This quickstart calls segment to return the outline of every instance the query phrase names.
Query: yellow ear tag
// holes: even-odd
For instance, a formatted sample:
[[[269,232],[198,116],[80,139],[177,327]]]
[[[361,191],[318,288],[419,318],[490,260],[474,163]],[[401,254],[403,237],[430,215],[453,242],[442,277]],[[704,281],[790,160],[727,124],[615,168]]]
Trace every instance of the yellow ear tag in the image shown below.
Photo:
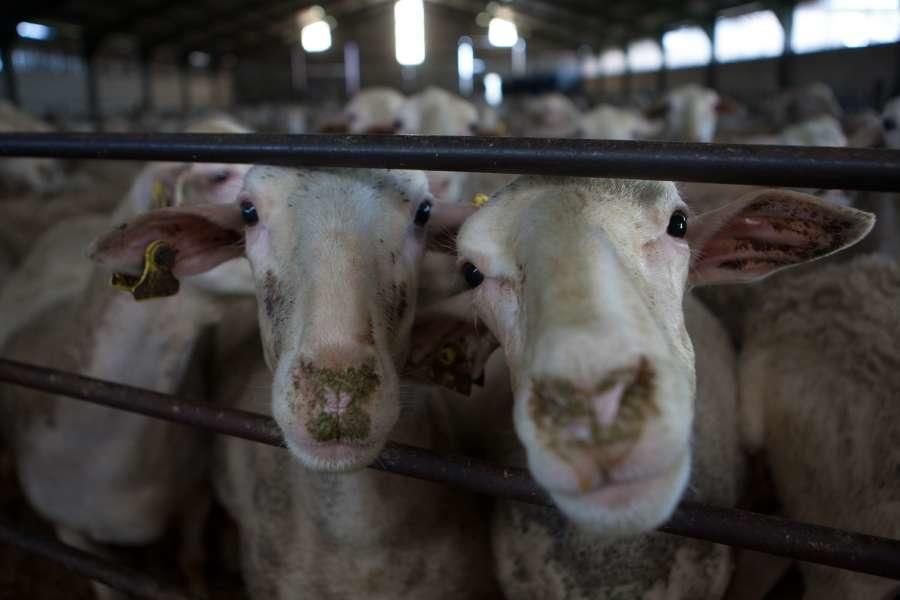
[[[151,197],[151,209],[157,209],[171,206],[168,189],[162,181],[156,180],[153,185]]]
[[[442,365],[449,366],[456,362],[457,354],[456,350],[452,345],[447,345],[442,348],[438,356],[438,359]]]
[[[176,295],[179,289],[179,282],[172,272],[175,261],[176,250],[163,240],[158,240],[149,244],[145,250],[143,272],[140,277],[119,273],[114,273],[111,280],[111,285],[116,288],[131,293],[135,300],[142,300]]]
[[[488,202],[490,198],[489,194],[481,193],[477,193],[471,201],[472,205],[478,208],[480,208]]]

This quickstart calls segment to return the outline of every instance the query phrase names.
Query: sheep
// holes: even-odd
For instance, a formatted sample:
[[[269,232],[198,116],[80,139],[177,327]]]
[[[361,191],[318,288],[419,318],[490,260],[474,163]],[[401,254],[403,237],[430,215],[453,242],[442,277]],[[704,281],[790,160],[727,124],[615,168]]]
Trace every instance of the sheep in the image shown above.
[[[42,196],[56,193],[64,187],[66,182],[62,164],[59,160],[46,158],[1,158],[0,163],[0,195],[11,196],[31,192]],[[6,132],[48,133],[54,130],[51,126],[16,108],[8,101],[0,100],[0,131]]]
[[[900,319],[896,303],[900,290],[900,267],[895,260],[881,256],[862,256],[841,264],[832,264],[793,278],[782,277],[768,285],[754,311],[754,327],[749,329],[739,363],[742,438],[749,450],[766,454],[780,508],[786,517],[836,528],[895,538],[900,537],[900,485],[894,469],[900,458],[896,441],[900,431],[900,408],[895,401],[900,390],[900,371],[896,354],[900,339]],[[806,591],[802,598],[822,600],[845,598],[881,600],[900,593],[899,582],[801,562]]]
[[[718,92],[695,84],[689,84],[674,89],[667,93],[661,102],[645,112],[646,117],[663,117],[664,127],[659,137],[663,139],[693,142],[712,142],[715,135],[718,109],[722,106]]]
[[[346,106],[338,119],[324,126],[326,131],[339,133],[344,132],[353,134],[372,133],[394,133],[398,128],[397,117],[405,101],[405,97],[398,91],[385,87],[370,87],[362,90],[355,95]]]
[[[513,133],[520,136],[557,138],[574,137],[578,136],[578,129],[581,113],[577,106],[565,95],[558,93],[549,93],[531,98],[527,98],[521,103],[521,107],[513,114],[515,118],[511,119]]]
[[[765,103],[767,111],[776,127],[785,127],[791,124],[824,116],[829,116],[840,120],[843,115],[843,110],[832,89],[827,85],[821,82],[817,82],[792,89]]]
[[[228,202],[235,197],[249,165],[158,162],[147,164],[138,171],[133,163],[117,164],[115,169],[99,169],[92,164],[81,170],[89,182],[77,183],[77,177],[68,177],[66,190],[51,198],[36,197],[32,195],[4,202],[4,218],[0,225],[0,255],[13,268],[27,256],[36,240],[49,228],[68,219],[84,215],[105,215],[113,213],[113,218],[120,221],[158,205],[165,205],[197,202],[205,198]],[[185,129],[186,133],[245,133],[250,131],[226,115],[219,115],[192,123]],[[213,285],[213,277],[208,276],[202,279]],[[224,276],[220,283],[224,285],[230,279]],[[229,270],[242,267],[228,266]],[[128,199],[122,202],[123,193]]]
[[[799,122],[786,127],[779,133],[775,135],[767,135],[753,136],[740,140],[741,143],[810,146],[814,147],[818,146],[845,147],[849,144],[840,121],[829,115],[822,115],[817,117]]]
[[[600,105],[581,116],[579,128],[580,136],[586,138],[620,140],[632,140],[653,137],[659,133],[661,124],[651,122],[638,111],[609,105]]]
[[[420,93],[409,98],[398,113],[398,133],[405,134],[456,136],[467,136],[479,133],[479,114],[474,105],[460,97],[436,87],[430,87]],[[478,194],[489,194],[511,181],[512,176],[493,173],[472,173],[437,171],[428,171],[427,175],[431,193],[439,200],[450,202],[469,202]]]
[[[290,453],[230,439],[217,439],[215,486],[218,497],[239,526],[243,569],[251,596],[284,598],[298,595],[453,598],[461,596],[491,597],[494,589],[485,517],[471,497],[451,489],[365,470],[390,438],[443,450],[453,447],[445,405],[431,401],[428,390],[408,392],[401,411],[399,378],[408,347],[427,227],[451,226],[472,209],[433,202],[421,172],[324,169],[293,169],[257,166],[248,172],[238,205],[207,205],[153,211],[96,241],[91,254],[98,263],[120,270],[137,269],[144,241],[161,236],[177,250],[175,272],[182,275],[199,273],[230,257],[246,254],[253,268],[258,304],[258,321],[262,342],[240,344],[222,364],[216,395],[229,398],[233,405],[274,415]]]
[[[900,258],[900,222],[898,222],[897,210],[898,194],[893,192],[857,192],[853,198],[854,206],[874,212],[880,217],[872,233],[859,248],[859,252],[864,253],[878,252],[896,258]],[[867,142],[871,146],[881,146],[891,149],[900,148],[900,134],[897,129],[897,124],[900,120],[900,97],[888,102],[883,110],[878,128],[865,131],[857,137],[857,143]]]
[[[745,282],[790,265],[824,256],[853,244],[872,227],[871,215],[794,192],[775,190],[754,191],[717,210],[691,218],[672,183],[523,176],[499,192],[462,227],[457,242],[462,274],[473,289],[419,313],[412,359],[425,360],[448,339],[496,337],[509,367],[514,431],[522,445],[529,470],[559,508],[565,521],[551,512],[510,503],[498,503],[492,532],[503,591],[512,597],[612,597],[647,593],[649,597],[722,597],[731,562],[727,550],[710,544],[673,541],[656,534],[618,543],[617,538],[646,534],[667,519],[685,491],[693,464],[695,469],[688,498],[733,505],[738,495],[740,464],[737,443],[733,353],[721,328],[696,302],[684,296],[687,285]],[[684,322],[691,319],[700,373],[695,372],[695,349]],[[703,413],[692,408],[698,387],[697,401]]]
[[[142,546],[154,542],[179,519],[183,519],[181,565],[194,589],[203,589],[198,563],[202,560],[201,533],[208,495],[205,488],[206,438],[200,433],[152,419],[99,406],[78,404],[60,397],[14,387],[2,387],[0,395],[5,424],[25,496],[38,513],[55,525],[59,538],[77,547],[106,554],[109,545]],[[206,350],[204,333],[223,319],[233,304],[211,296],[199,286],[184,285],[179,296],[140,304],[108,284],[108,274],[101,268],[92,268],[79,251],[110,225],[107,217],[85,216],[66,221],[47,231],[0,295],[4,321],[0,333],[0,347],[5,357],[169,393],[204,394],[205,377],[197,370]],[[176,202],[170,188],[180,180],[195,177],[191,165],[149,164],[115,213],[116,218],[132,218],[151,209],[160,197]],[[204,187],[203,199],[227,204],[230,183],[222,181],[216,186]],[[119,598],[117,593],[97,583],[94,591],[102,598]]]

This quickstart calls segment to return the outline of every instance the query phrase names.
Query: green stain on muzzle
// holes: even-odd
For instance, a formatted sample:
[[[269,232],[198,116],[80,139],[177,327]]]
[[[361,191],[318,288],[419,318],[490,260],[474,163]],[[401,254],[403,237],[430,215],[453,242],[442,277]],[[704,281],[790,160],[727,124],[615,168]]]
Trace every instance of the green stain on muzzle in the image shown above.
[[[380,378],[371,364],[343,369],[317,368],[309,364],[302,364],[295,375],[295,386],[304,388],[314,396],[315,400],[309,404],[309,418],[306,424],[307,431],[317,442],[339,441],[361,442],[368,438],[372,419],[362,407],[369,400],[380,384]],[[342,415],[326,412],[324,395],[327,390],[338,396],[343,395],[350,396],[350,402]]]

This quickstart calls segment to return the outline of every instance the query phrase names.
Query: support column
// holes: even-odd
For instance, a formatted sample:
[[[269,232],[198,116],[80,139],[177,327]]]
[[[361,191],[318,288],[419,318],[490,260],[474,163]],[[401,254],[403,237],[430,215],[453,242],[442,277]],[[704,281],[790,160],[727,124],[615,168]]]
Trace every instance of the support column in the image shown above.
[[[98,131],[102,131],[102,112],[100,104],[99,91],[99,81],[96,66],[96,55],[99,48],[99,39],[86,34],[82,39],[82,59],[84,63],[87,98],[87,111],[89,120],[93,123]]]
[[[15,105],[19,106],[20,102],[14,66],[12,56],[12,38],[4,39],[0,45],[0,58],[3,64],[4,84],[7,98]]]
[[[711,89],[718,90],[719,85],[718,76],[718,63],[715,54],[715,18],[714,16],[705,23],[703,27],[709,37],[711,43],[712,51],[709,64],[707,66],[705,76],[705,86]]]
[[[626,67],[624,71],[621,76],[622,80],[622,91],[625,101],[630,102],[633,89],[633,75],[630,69],[626,63]]]
[[[657,74],[657,91],[660,95],[665,94],[669,87],[668,76],[668,69],[665,58],[665,48],[663,44],[663,37],[665,32],[661,32],[658,36],[658,42],[662,55],[662,63],[660,69]]]
[[[778,8],[776,14],[783,28],[785,41],[783,51],[778,61],[777,66],[778,70],[777,77],[778,85],[780,89],[786,89],[792,86],[793,81],[792,72],[793,54],[791,43],[793,24],[794,5],[792,4]]]
[[[189,118],[191,107],[191,97],[190,82],[191,76],[188,52],[180,53],[178,58],[179,84],[181,95],[181,107],[182,117],[185,119]]]
[[[151,112],[154,106],[153,81],[153,50],[147,47],[140,47],[139,56],[141,76],[141,110],[145,113]]]
[[[4,85],[7,98],[16,106],[20,105],[20,101],[17,82],[15,72],[15,67],[13,63],[13,49],[17,36],[15,28],[15,23],[4,21],[0,23],[0,60],[2,60],[3,67]]]
[[[895,53],[894,79],[890,88],[890,92],[886,97],[891,98],[900,95],[900,42],[894,43]],[[881,98],[882,102],[887,98]]]

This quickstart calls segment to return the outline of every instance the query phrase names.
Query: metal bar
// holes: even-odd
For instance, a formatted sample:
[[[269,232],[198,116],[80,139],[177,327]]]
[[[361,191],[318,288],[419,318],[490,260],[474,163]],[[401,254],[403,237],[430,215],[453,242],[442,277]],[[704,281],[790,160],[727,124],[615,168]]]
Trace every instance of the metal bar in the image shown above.
[[[517,138],[247,134],[162,134],[0,133],[0,156],[21,156],[267,164],[516,173],[648,179],[784,186],[825,189],[900,190],[900,150],[623,141]]]
[[[78,574],[105,584],[118,590],[144,598],[166,600],[190,600],[190,597],[176,586],[154,578],[140,571],[67,545],[48,537],[31,532],[4,519],[0,519],[0,541],[16,546],[28,552],[58,563],[65,568]]]
[[[776,554],[796,559],[893,578],[900,579],[900,541],[839,530],[736,509],[715,507],[683,502],[670,520],[659,530],[669,533]],[[23,386],[139,413],[283,448],[283,443],[276,424],[267,416],[205,404],[184,402],[167,395],[8,360],[0,360],[0,380]],[[440,455],[428,450],[389,442],[372,468],[438,482],[453,484],[477,493],[539,505],[552,506],[548,498],[524,470],[499,466],[466,457]]]

